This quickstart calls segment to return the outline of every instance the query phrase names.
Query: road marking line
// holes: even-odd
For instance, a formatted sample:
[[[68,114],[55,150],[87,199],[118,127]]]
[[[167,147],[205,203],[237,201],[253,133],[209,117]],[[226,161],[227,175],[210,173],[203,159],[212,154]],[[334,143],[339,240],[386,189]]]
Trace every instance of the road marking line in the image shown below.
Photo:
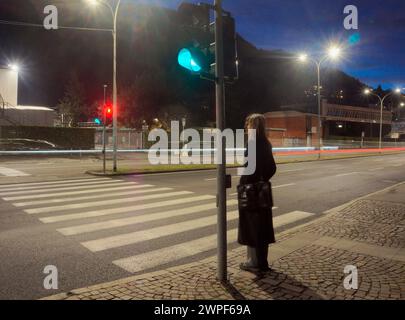
[[[172,246],[163,248],[145,253],[136,255],[113,261],[114,264],[129,272],[134,273],[142,271],[185,258],[215,249],[217,236],[215,235],[208,236]],[[296,212],[287,219],[280,216],[274,218],[273,222],[275,229],[291,223],[300,221],[315,215],[313,214],[305,213],[301,218],[297,212]],[[238,236],[237,229],[232,229],[227,232],[228,243],[231,244],[236,242]]]
[[[92,181],[86,182],[70,183],[66,184],[64,183],[60,184],[56,184],[49,186],[31,186],[23,187],[7,188],[6,190],[7,192],[16,191],[27,191],[27,193],[35,190],[41,190],[41,188],[55,188],[55,191],[63,187],[84,186],[89,185],[91,186],[97,184],[105,184],[121,182],[124,180],[105,180],[103,181]]]
[[[292,169],[290,170],[286,170],[278,172],[281,173],[287,173],[294,172],[303,171],[307,169]]]
[[[138,189],[142,188],[149,187],[149,185],[138,185],[130,184],[129,186],[125,186],[119,187],[123,184],[115,184],[113,187],[87,190],[56,193],[37,194],[25,196],[6,197],[2,200],[9,201],[23,200],[34,199],[40,199],[53,197],[73,195],[86,194],[98,193],[107,192],[112,192],[122,190],[129,190]]]
[[[285,225],[290,224],[298,220],[306,219],[315,215],[314,213],[310,213],[301,211],[294,211],[276,217],[275,219],[274,217],[275,224],[277,221],[278,226],[281,225]]]
[[[336,175],[336,177],[341,177],[357,174],[359,174],[359,172],[352,172],[348,173],[340,174]]]
[[[88,195],[80,197],[72,197],[42,200],[36,201],[13,203],[14,207],[22,207],[40,205],[45,204],[49,204],[69,202],[94,199],[103,198],[110,198],[120,196],[125,196],[141,194],[174,190],[171,188],[152,188],[152,185],[144,185],[142,189],[133,191],[116,192],[116,193],[112,192],[107,194],[103,193],[104,194],[98,194],[91,196]]]
[[[125,207],[106,209],[96,210],[92,211],[73,214],[53,216],[38,219],[44,223],[53,223],[65,221],[97,217],[116,214],[126,213],[140,211],[150,209],[170,206],[177,205],[186,204],[194,202],[209,200],[214,200],[216,196],[206,195],[198,196],[186,198],[182,198],[173,200],[138,205]]]
[[[383,170],[386,168],[384,167],[377,167],[379,168],[368,169],[368,171],[372,172],[376,171]]]
[[[56,188],[56,189],[50,188],[52,189],[40,189],[24,191],[0,192],[0,196],[1,196],[29,194],[39,193],[43,193],[55,191],[59,191],[78,190],[86,189],[91,190],[95,188],[100,188],[109,186],[120,185],[136,185],[136,183],[132,182],[123,182],[116,180],[112,180],[102,184],[98,183],[92,183],[84,186]]]
[[[284,188],[286,187],[293,186],[297,185],[294,183],[289,183],[291,184],[286,184],[277,186],[273,186],[272,189]]]
[[[8,184],[6,185],[2,184],[0,185],[0,189],[6,189],[11,187],[26,186],[31,186],[50,185],[62,183],[68,183],[73,182],[73,183],[77,182],[94,181],[109,180],[113,180],[109,178],[92,178],[90,179],[81,179],[67,180],[63,180],[44,182],[27,183],[13,184]]]
[[[390,180],[383,180],[383,182],[388,183],[398,183],[398,181]]]
[[[170,218],[177,217],[183,217],[197,213],[213,210],[216,208],[216,203],[208,203],[210,204],[201,205],[168,211],[159,212],[151,214],[144,215],[126,218],[110,220],[101,222],[69,227],[57,229],[57,231],[66,236],[70,236],[75,235],[103,230],[132,225],[138,224]],[[237,205],[238,202],[236,200],[232,200],[227,203],[229,207]]]
[[[100,201],[86,202],[74,204],[47,207],[41,208],[29,209],[23,210],[29,214],[36,214],[43,213],[56,212],[75,209],[79,209],[95,207],[100,207],[105,205],[109,205],[136,202],[145,200],[149,200],[162,198],[166,198],[179,196],[190,195],[194,192],[186,191],[178,191],[174,192],[162,193],[144,196],[132,197],[128,198],[112,199]]]
[[[216,215],[212,216],[166,225],[160,227],[114,236],[80,243],[86,248],[93,252],[98,252],[134,244],[177,234],[181,232],[191,231],[206,227],[215,226],[217,221]],[[232,211],[227,214],[228,222],[232,220],[237,219],[239,214],[238,211]]]
[[[4,167],[0,167],[0,174],[7,177],[19,177],[26,176],[30,176],[32,175],[21,171],[9,168]]]

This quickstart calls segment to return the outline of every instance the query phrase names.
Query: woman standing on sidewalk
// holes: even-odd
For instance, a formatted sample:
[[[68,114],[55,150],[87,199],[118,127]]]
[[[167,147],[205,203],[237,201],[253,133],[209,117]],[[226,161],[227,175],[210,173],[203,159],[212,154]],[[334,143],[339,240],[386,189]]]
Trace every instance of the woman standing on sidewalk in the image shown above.
[[[275,243],[275,238],[273,224],[272,210],[273,204],[270,180],[276,173],[276,166],[272,151],[272,147],[266,135],[265,122],[265,116],[258,114],[253,114],[246,119],[245,128],[247,130],[252,129],[256,130],[255,140],[256,144],[256,169],[254,174],[242,176],[238,188],[239,210],[240,215],[239,224],[238,241],[240,244],[248,246],[247,253],[247,262],[241,264],[240,269],[253,272],[260,271],[270,271],[267,258],[269,244]],[[248,155],[246,150],[246,157]]]

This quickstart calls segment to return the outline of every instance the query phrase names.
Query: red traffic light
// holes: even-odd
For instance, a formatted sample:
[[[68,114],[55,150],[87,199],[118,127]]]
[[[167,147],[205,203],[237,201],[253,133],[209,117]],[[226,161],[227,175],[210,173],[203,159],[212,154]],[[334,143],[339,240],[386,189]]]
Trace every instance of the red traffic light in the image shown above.
[[[109,105],[104,107],[104,124],[108,126],[112,124],[113,113],[113,109],[112,106]]]

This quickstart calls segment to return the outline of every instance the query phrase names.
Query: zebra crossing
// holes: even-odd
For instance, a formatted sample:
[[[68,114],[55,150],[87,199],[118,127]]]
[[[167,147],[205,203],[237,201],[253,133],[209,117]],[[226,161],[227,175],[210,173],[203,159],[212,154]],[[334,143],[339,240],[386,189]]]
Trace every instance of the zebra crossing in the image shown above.
[[[185,190],[175,190],[174,188],[138,182],[107,178],[89,178],[17,184],[0,185],[0,198],[29,215],[35,217],[42,223],[52,227],[63,236],[70,238],[79,237],[78,243],[94,254],[126,248],[132,253],[140,252],[138,254],[111,259],[113,264],[131,273],[141,272],[186,258],[211,251],[216,248],[216,233],[208,234],[216,224],[216,197],[208,194],[198,194]],[[228,203],[228,213],[227,218],[229,223],[228,238],[229,243],[235,243],[237,239],[237,226],[238,215],[236,198],[229,198]],[[305,212],[295,211],[274,217],[275,228],[308,219],[315,214]],[[136,249],[143,244],[181,234],[180,240],[173,244],[167,243],[151,246],[146,253]],[[199,230],[209,230],[204,232],[204,236]]]

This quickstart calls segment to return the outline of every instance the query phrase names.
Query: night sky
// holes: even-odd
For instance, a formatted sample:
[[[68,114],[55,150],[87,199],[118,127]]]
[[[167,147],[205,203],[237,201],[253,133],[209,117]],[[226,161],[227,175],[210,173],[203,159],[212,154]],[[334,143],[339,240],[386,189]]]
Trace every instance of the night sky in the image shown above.
[[[382,84],[384,88],[405,87],[405,0],[223,0],[224,8],[232,12],[237,20],[237,27],[240,34],[260,48],[271,49],[281,49],[292,52],[306,51],[314,55],[320,55],[328,43],[337,41],[346,47],[345,58],[339,63],[338,67],[353,76],[374,87]],[[356,31],[347,31],[343,26],[344,15],[343,10],[346,5],[356,5],[359,11],[359,29],[360,41],[355,44],[349,45],[349,39]],[[175,8],[183,1],[179,0],[131,0],[137,2],[150,3]],[[202,2],[198,0],[189,2]]]

